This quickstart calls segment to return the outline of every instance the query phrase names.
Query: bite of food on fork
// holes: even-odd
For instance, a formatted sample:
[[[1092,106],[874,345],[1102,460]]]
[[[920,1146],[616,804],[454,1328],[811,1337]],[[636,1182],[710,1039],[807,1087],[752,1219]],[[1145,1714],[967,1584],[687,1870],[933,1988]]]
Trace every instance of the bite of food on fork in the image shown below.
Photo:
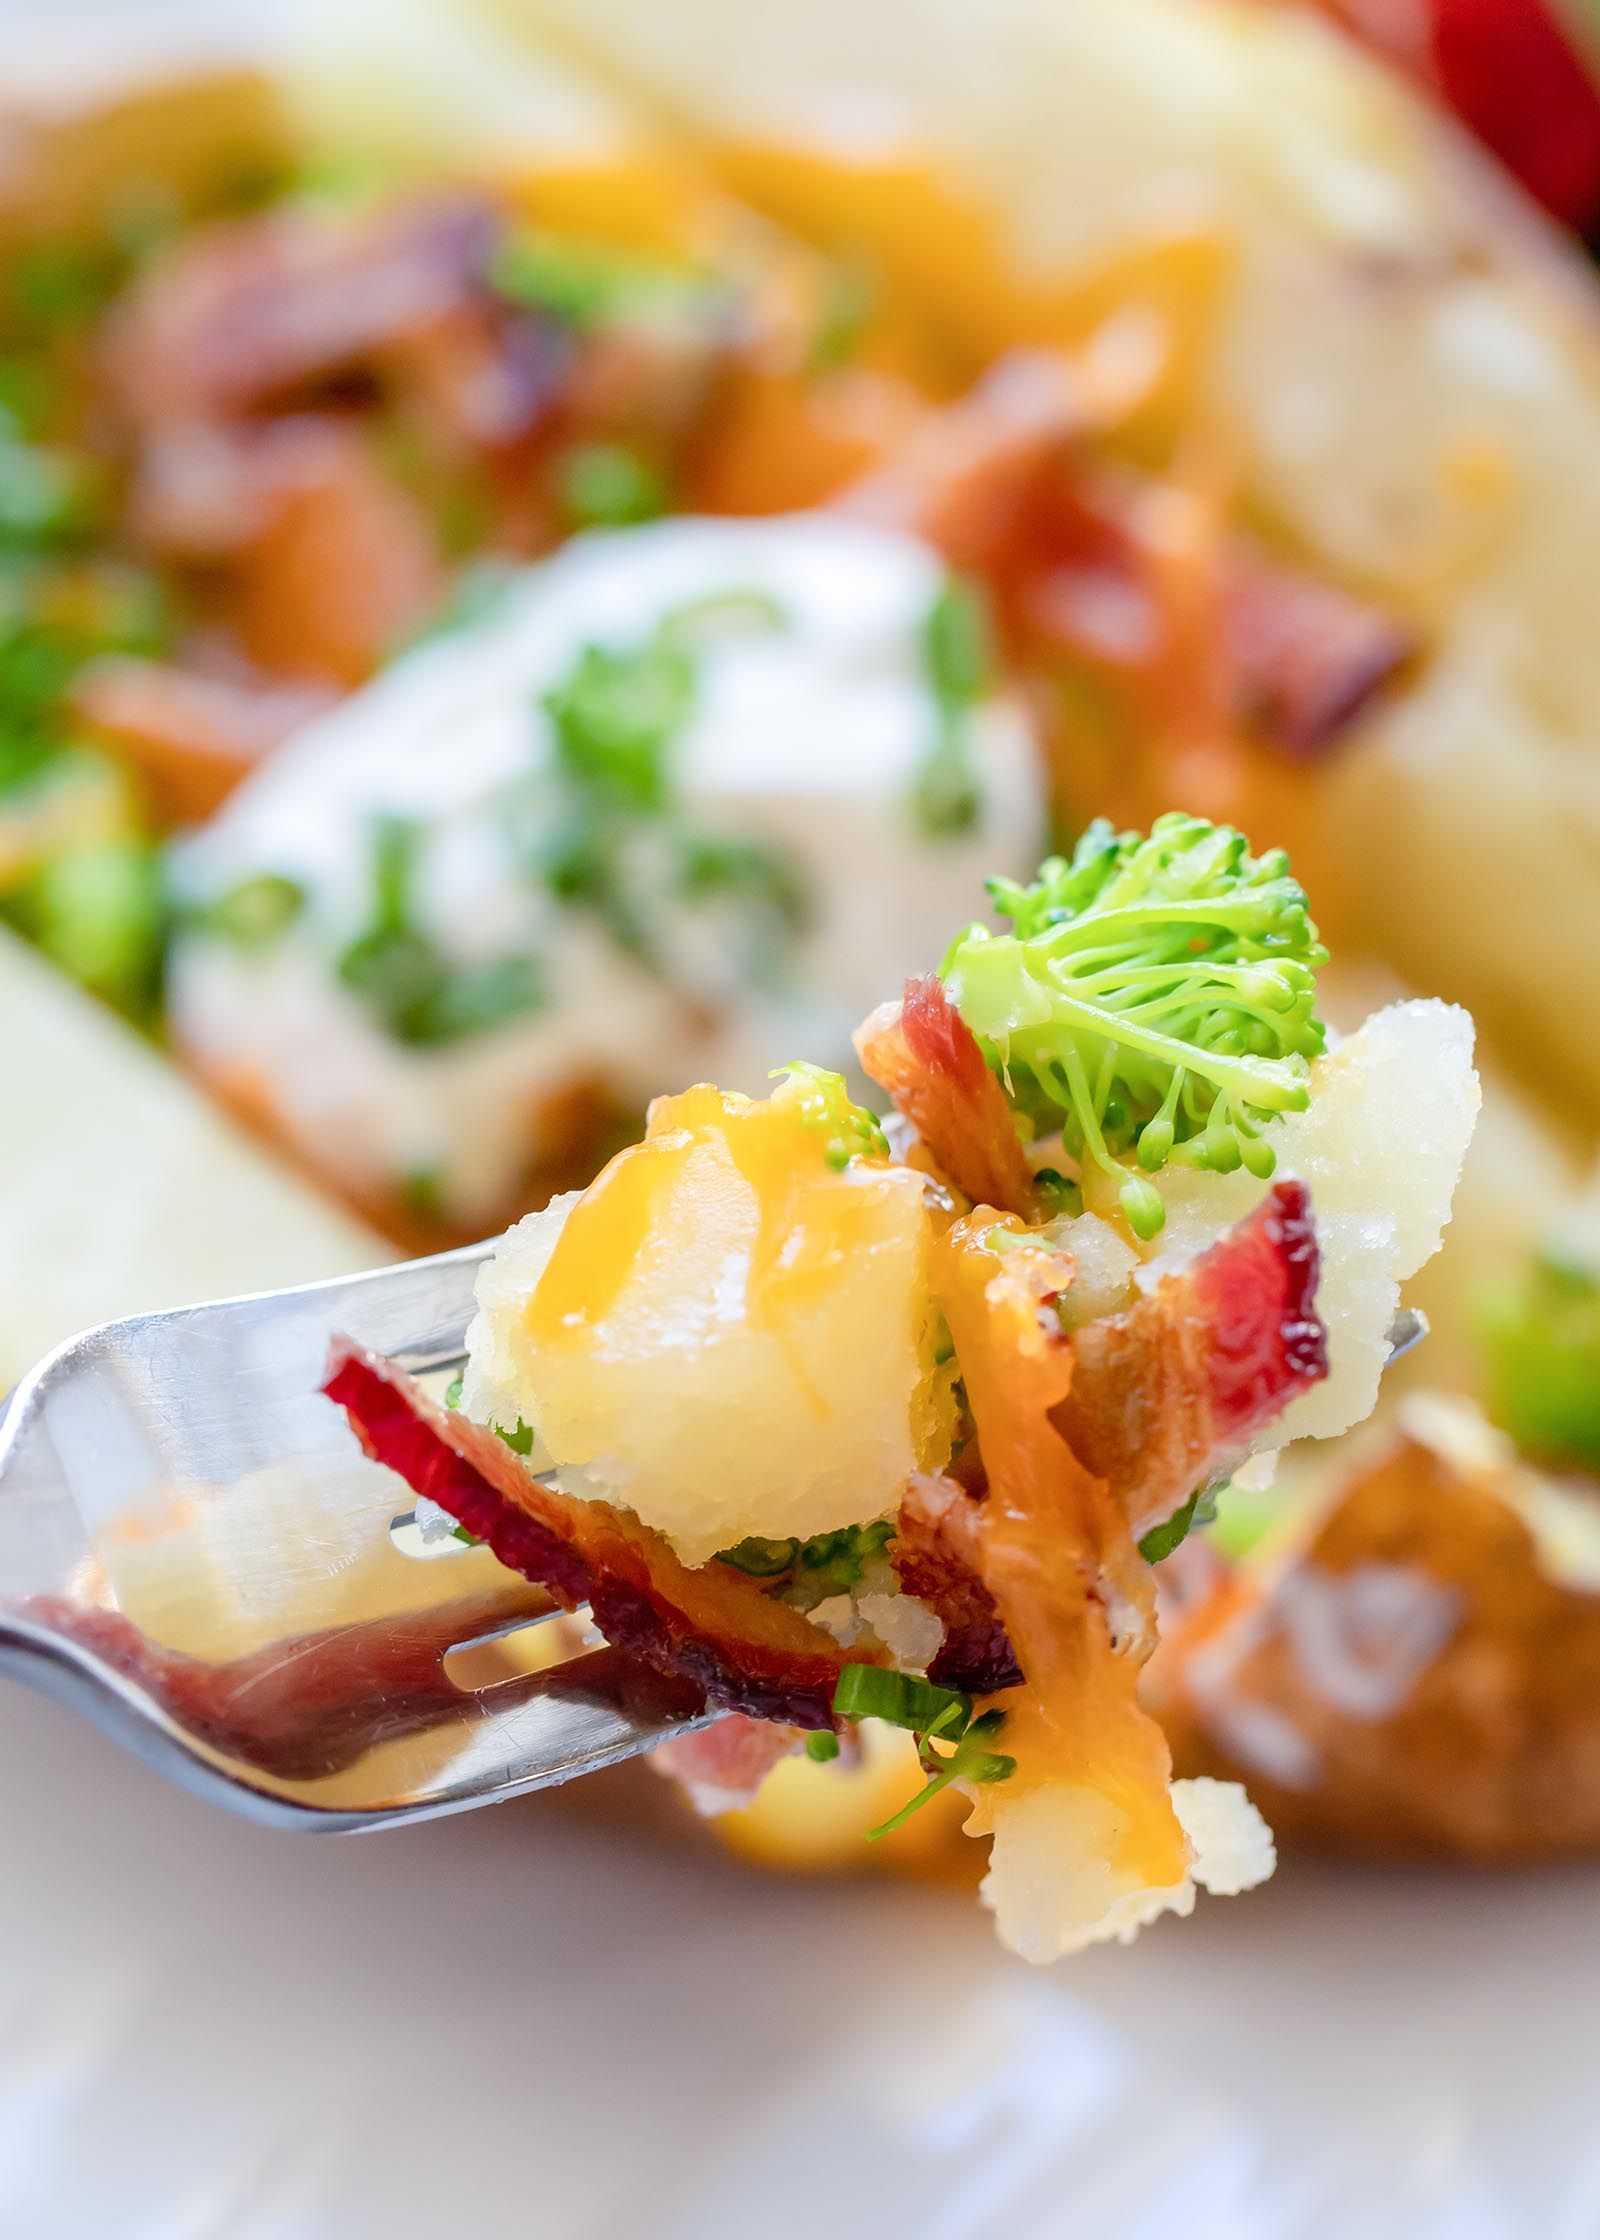
[[[881,1121],[837,1074],[795,1063],[758,1099],[700,1085],[655,1101],[643,1139],[490,1247],[399,1270],[434,1317],[370,1310],[383,1276],[299,1294],[295,1374],[315,1338],[332,1347],[294,1406],[341,1407],[370,1460],[406,1481],[417,1510],[396,1520],[393,1476],[364,1480],[387,1554],[429,1587],[365,1622],[325,1625],[229,1656],[150,1655],[120,1599],[45,1627],[196,1737],[311,1814],[319,1779],[367,1780],[385,1750],[410,1761],[386,1802],[407,1817],[553,1779],[655,1744],[701,1802],[739,1802],[784,1755],[850,1759],[867,1719],[911,1731],[924,1782],[882,1831],[943,1790],[966,1796],[968,1833],[993,1839],[984,1894],[1005,1944],[1041,1962],[1265,1877],[1272,1837],[1236,1783],[1174,1780],[1166,1742],[1137,1692],[1156,1637],[1156,1576],[1233,1469],[1300,1436],[1331,1437],[1368,1414],[1397,1334],[1400,1285],[1436,1250],[1477,1107],[1470,1019],[1442,1002],[1396,1003],[1338,1042],[1316,1015],[1321,942],[1284,857],[1196,817],[1169,815],[1144,836],[1095,825],[1028,884],[990,883],[999,925],[975,925],[859,1033],[860,1064],[893,1108]],[[474,1693],[448,1677],[448,1650],[555,1613],[539,1633],[569,1650],[580,1618],[607,1647]],[[590,1726],[553,1767],[537,1756],[579,1708]]]

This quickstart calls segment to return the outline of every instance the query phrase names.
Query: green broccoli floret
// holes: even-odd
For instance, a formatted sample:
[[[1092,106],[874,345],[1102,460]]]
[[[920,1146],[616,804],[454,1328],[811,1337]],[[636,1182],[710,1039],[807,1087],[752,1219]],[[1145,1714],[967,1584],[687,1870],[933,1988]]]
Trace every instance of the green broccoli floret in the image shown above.
[[[842,1172],[855,1157],[888,1158],[888,1145],[878,1116],[852,1100],[843,1076],[801,1060],[773,1070],[770,1078],[784,1082],[783,1093],[793,1102],[803,1123],[822,1137],[824,1158],[830,1168]]]
[[[947,992],[1005,1084],[1012,1105],[1042,1134],[1059,1129],[1093,1203],[1097,1173],[1114,1191],[1135,1234],[1149,1239],[1164,1225],[1163,1200],[1145,1176],[1172,1163],[1266,1177],[1277,1160],[1261,1129],[1309,1102],[1308,1061],[1324,1049],[1325,1029],[1315,1013],[1315,971],[1327,958],[1283,850],[1252,857],[1242,834],[1175,812],[1158,819],[1147,838],[1095,820],[1069,858],[1049,858],[1031,884],[991,880],[994,907],[1015,929],[997,936],[978,924],[957,937],[942,967]]]
[[[1564,1244],[1549,1244],[1532,1258],[1526,1269],[1483,1301],[1479,1320],[1489,1364],[1489,1413],[1528,1458],[1554,1468],[1578,1468],[1600,1473],[1600,1257]]]

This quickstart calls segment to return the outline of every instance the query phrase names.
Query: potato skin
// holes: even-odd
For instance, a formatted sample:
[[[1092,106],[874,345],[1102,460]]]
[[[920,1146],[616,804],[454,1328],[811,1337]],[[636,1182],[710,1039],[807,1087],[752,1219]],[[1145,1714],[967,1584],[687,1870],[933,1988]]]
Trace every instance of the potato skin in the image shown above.
[[[1436,1436],[1419,1411],[1365,1441],[1292,1539],[1246,1567],[1173,1629],[1151,1669],[1151,1694],[1181,1770],[1241,1779],[1280,1836],[1372,1856],[1452,1857],[1494,1865],[1588,1851],[1600,1844],[1600,1569],[1588,1587],[1557,1578],[1528,1518],[1551,1500],[1587,1505],[1566,1515],[1600,1546],[1600,1489],[1559,1488],[1527,1471],[1473,1418],[1473,1446]]]

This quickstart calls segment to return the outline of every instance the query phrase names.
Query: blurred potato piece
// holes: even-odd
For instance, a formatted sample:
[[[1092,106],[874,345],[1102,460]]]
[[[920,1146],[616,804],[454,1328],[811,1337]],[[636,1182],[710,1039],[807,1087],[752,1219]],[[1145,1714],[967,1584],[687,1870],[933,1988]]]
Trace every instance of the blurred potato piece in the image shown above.
[[[1167,1730],[1180,1771],[1242,1780],[1279,1835],[1380,1855],[1453,1855],[1493,1864],[1587,1849],[1600,1842],[1600,1486],[1545,1478],[1518,1463],[1508,1445],[1465,1405],[1412,1400],[1394,1427],[1370,1435],[1344,1459],[1324,1493],[1164,1642],[1150,1673],[1150,1699]]]

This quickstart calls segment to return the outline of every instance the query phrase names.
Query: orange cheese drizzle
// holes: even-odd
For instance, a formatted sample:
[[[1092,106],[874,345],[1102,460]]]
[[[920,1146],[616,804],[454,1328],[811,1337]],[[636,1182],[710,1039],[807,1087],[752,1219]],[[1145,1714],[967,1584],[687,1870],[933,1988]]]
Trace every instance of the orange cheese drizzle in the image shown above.
[[[1093,1790],[1109,1802],[1116,1820],[1116,1871],[1134,1885],[1158,1889],[1183,1880],[1189,1849],[1170,1800],[1171,1761],[1165,1738],[1137,1701],[1137,1670],[1153,1634],[1153,1584],[1108,1487],[1085,1469],[1049,1418],[1071,1383],[1071,1349],[1055,1327],[1050,1301],[1071,1278],[1069,1256],[1024,1249],[998,1254],[985,1241],[1003,1221],[981,1208],[952,1227],[934,1246],[934,1283],[960,1362],[989,1488],[981,1525],[984,1574],[1025,1676],[1025,1696],[1005,1699],[1009,1715],[1001,1746],[1019,1761],[1010,1782],[979,1790],[970,1832],[990,1832],[1009,1795],[1052,1780]],[[1121,1603],[1137,1639],[1122,1650],[1113,1645],[1105,1596]]]

